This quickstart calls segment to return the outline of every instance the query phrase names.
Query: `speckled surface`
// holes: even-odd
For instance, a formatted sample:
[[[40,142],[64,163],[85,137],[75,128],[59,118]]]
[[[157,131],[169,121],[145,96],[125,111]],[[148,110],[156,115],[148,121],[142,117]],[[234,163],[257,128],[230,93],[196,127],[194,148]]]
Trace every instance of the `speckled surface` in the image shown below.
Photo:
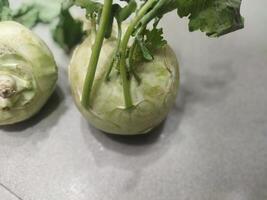
[[[168,41],[174,49],[180,62],[181,70],[181,90],[176,104],[165,122],[150,135],[132,138],[114,137],[103,134],[91,127],[82,117],[75,107],[70,95],[67,79],[67,68],[68,58],[51,40],[46,27],[39,27],[35,30],[46,41],[55,54],[60,70],[58,87],[49,102],[36,117],[26,122],[10,127],[0,128],[0,200],[7,200],[147,200],[267,200],[267,47],[267,2],[263,0],[256,0],[243,2],[242,12],[246,19],[246,29],[218,39],[210,39],[197,32],[188,34],[186,20],[176,20],[175,13],[167,15],[162,22]]]

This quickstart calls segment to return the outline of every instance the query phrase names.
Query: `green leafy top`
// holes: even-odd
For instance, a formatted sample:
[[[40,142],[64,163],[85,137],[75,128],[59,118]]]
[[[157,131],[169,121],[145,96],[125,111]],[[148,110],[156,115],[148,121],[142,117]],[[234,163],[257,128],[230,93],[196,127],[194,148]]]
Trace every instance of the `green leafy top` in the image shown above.
[[[82,23],[79,19],[74,19],[70,13],[69,8],[75,5],[86,10],[86,15],[88,19],[95,19],[98,24],[99,22],[103,6],[103,4],[98,1],[88,0],[45,0],[29,0],[22,4],[19,9],[15,10],[10,9],[8,0],[0,0],[0,20],[14,20],[19,22],[28,27],[33,27],[39,23],[48,23],[53,25],[53,37],[58,44],[66,51],[68,52],[77,44],[82,40],[84,33],[82,29]],[[243,19],[240,14],[240,10],[241,0],[154,0],[154,4],[142,17],[139,24],[135,29],[145,29],[148,23],[156,18],[160,19],[164,14],[173,10],[177,10],[178,15],[181,17],[189,17],[189,30],[191,31],[200,30],[210,36],[216,37],[223,35],[241,28],[243,28]],[[143,2],[143,5],[138,7],[135,0],[128,0],[123,8],[117,3],[113,3],[112,10],[105,36],[106,38],[110,37],[112,29],[112,25],[115,19],[119,25],[128,18],[132,13],[137,12],[145,4],[151,0]],[[152,44],[157,45],[156,39]],[[143,37],[147,33],[143,32]],[[140,42],[140,35],[138,37]]]
[[[244,28],[243,19],[240,13],[241,0],[160,0],[156,5],[150,12],[146,14],[142,20],[145,24],[156,17],[160,17],[169,12],[173,10],[177,10],[178,16],[181,17],[189,17],[189,30],[191,31],[200,30],[205,33],[209,36],[213,36],[217,37],[239,29]]]
[[[168,41],[164,40],[163,33],[163,29],[161,28],[157,28],[157,24],[155,22],[151,30],[149,29],[145,29],[143,34],[137,37],[137,45],[132,47],[132,55],[131,61],[134,66],[136,62],[145,61],[149,61],[153,60],[153,53],[159,49],[163,47],[168,43],[166,42]]]
[[[24,3],[16,10],[14,10],[10,9],[8,0],[0,0],[0,19],[1,21],[6,20],[12,20],[17,21],[23,24],[28,27],[32,27],[36,25],[38,22],[49,23],[50,23],[56,18],[60,15],[60,13],[64,0],[48,0],[44,1],[38,0],[29,0]]]
[[[54,39],[59,45],[62,48],[67,52],[68,52],[79,43],[82,39],[84,35],[83,28],[82,30],[83,25],[81,21],[73,18],[68,9],[73,6],[73,0],[45,0],[47,1],[39,0],[29,0],[22,4],[18,9],[14,10],[10,9],[8,0],[0,0],[0,21],[9,20],[13,20],[18,22],[30,28],[32,28],[39,23],[51,24],[52,35]]]
[[[0,0],[0,19],[1,21],[10,19],[11,17],[11,9],[9,7],[9,1],[7,0]]]
[[[206,32],[208,36],[219,36],[234,31],[238,29],[243,28],[243,19],[240,14],[240,10],[241,0],[178,0],[177,2],[178,14],[180,17],[189,16],[189,30],[194,31],[199,29],[204,32]]]

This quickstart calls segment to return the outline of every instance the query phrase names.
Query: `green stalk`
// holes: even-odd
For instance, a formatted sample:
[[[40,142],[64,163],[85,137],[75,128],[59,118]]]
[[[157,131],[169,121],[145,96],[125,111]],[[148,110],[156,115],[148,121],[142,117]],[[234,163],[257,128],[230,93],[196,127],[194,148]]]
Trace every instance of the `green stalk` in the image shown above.
[[[115,48],[114,54],[112,58],[112,60],[109,66],[108,71],[106,75],[105,80],[108,81],[109,79],[110,74],[114,65],[115,60],[118,59],[119,55],[119,50],[121,39],[122,30],[121,27],[121,23],[117,21],[118,30],[117,41],[116,50]]]
[[[137,45],[137,39],[140,35],[141,37],[142,32],[145,30],[146,26],[141,26],[135,34],[135,38],[129,52],[129,58],[131,65],[133,62],[132,63],[133,59],[133,57],[132,59],[134,51]]]
[[[89,106],[90,102],[90,97],[92,89],[94,79],[97,65],[99,57],[103,42],[106,28],[108,24],[109,18],[111,13],[112,5],[112,0],[104,0],[104,4],[102,13],[101,15],[99,27],[97,31],[96,38],[93,46],[92,47],[92,52],[89,63],[88,68],[87,74],[86,75],[84,84],[83,89],[81,102],[83,106],[87,108]]]
[[[161,8],[167,4],[169,0],[161,0],[152,8],[154,9],[152,9],[147,13],[146,14],[142,19],[141,21],[142,27],[145,27],[150,21],[156,17]]]
[[[129,68],[134,77],[138,83],[139,86],[141,82],[141,81],[140,77],[138,75],[135,70],[133,66],[134,65],[133,60],[133,55],[137,45],[137,43],[135,39],[129,51],[129,55],[128,57],[129,63],[128,61]]]
[[[96,19],[94,15],[92,13],[90,20],[91,18],[91,27],[92,25],[91,31],[95,36],[96,32]]]
[[[135,39],[134,41],[131,47],[130,46],[129,55],[129,61],[132,65],[133,63],[133,58],[132,58],[137,45],[137,43]]]
[[[120,72],[122,79],[123,90],[125,105],[126,108],[131,108],[133,105],[132,99],[130,91],[130,84],[129,80],[127,76],[126,63],[126,52],[128,43],[131,36],[131,35],[135,29],[135,28],[139,23],[142,18],[147,12],[154,4],[157,1],[155,0],[148,0],[141,8],[137,14],[137,15],[132,21],[128,27],[123,37],[121,44],[121,48],[120,52],[121,56],[120,63]]]

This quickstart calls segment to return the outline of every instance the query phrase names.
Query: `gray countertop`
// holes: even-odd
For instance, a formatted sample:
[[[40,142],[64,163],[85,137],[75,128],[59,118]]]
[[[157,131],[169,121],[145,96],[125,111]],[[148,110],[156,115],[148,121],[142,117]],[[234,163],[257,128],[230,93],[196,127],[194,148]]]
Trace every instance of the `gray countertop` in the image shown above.
[[[35,30],[48,44],[54,53],[60,69],[60,75],[57,89],[48,103],[39,114],[30,120],[16,125],[0,129],[0,200],[161,200],[267,200],[267,38],[267,0],[243,1],[242,13],[246,20],[246,28],[218,39],[210,39],[200,32],[188,33],[186,19],[178,20],[174,12],[168,15],[162,21],[167,39],[175,51],[180,62],[181,74],[181,89],[175,105],[165,122],[150,135],[135,137],[120,137],[103,134],[89,125],[77,110],[70,95],[67,78],[67,66],[69,59],[51,40],[47,27],[39,27]]]

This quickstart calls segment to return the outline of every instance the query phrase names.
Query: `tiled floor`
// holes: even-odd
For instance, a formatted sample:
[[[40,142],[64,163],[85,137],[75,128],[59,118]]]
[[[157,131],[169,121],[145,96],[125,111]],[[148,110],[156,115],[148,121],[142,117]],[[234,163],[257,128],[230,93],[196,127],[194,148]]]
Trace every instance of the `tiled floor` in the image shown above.
[[[4,185],[2,184],[0,184],[0,191],[1,199],[6,200],[21,200],[21,198],[16,194]]]

